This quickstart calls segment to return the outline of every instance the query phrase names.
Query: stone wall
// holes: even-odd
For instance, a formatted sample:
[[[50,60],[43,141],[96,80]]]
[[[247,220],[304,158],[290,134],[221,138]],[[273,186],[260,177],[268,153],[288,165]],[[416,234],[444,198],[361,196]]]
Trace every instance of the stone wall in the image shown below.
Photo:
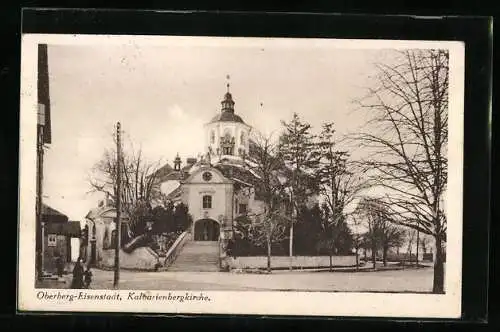
[[[329,256],[294,256],[292,258],[293,266],[297,268],[302,267],[312,268],[327,267],[330,265],[330,260]],[[231,268],[236,269],[259,268],[267,268],[267,256],[251,256],[249,257],[238,257],[230,261]],[[332,265],[338,267],[342,267],[355,266],[356,262],[356,256],[332,256]],[[271,257],[271,268],[286,268],[290,266],[290,257],[284,256]]]
[[[120,252],[120,267],[124,269],[137,270],[146,270],[151,271],[155,270],[160,262],[159,256],[149,247],[141,247],[136,249],[130,253],[127,253],[122,250]],[[115,251],[111,249],[112,250],[103,250],[101,254],[102,254],[101,259],[99,263],[99,267],[106,268],[114,268]]]

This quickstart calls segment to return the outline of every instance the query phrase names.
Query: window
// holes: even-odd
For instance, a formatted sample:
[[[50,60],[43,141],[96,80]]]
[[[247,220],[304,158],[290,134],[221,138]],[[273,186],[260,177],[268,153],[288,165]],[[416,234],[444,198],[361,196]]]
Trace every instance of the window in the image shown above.
[[[212,145],[215,141],[215,132],[213,131],[211,131],[210,141]]]
[[[247,213],[247,204],[239,204],[239,212],[240,214],[244,214]]]
[[[240,143],[241,145],[245,145],[245,134],[243,131],[240,136]]]
[[[203,207],[204,209],[208,209],[212,208],[212,196],[208,195],[204,195],[202,199],[203,201]]]

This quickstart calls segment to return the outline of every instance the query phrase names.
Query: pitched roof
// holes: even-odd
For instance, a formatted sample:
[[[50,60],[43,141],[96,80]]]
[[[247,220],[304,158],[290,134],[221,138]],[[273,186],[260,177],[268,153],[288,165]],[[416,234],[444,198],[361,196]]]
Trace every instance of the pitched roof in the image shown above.
[[[149,177],[154,176],[158,179],[160,179],[166,176],[172,172],[173,170],[173,168],[167,163],[164,165],[149,176]]]
[[[174,201],[180,199],[182,192],[182,186],[179,186],[167,195],[167,199]]]
[[[47,223],[64,223],[68,221],[68,217],[62,213],[51,207],[45,204],[42,204],[42,220]]]
[[[66,223],[51,223],[47,224],[46,229],[46,233],[48,234],[52,234],[63,235],[73,237],[80,237],[81,228],[80,226],[80,222],[76,221],[70,221]]]

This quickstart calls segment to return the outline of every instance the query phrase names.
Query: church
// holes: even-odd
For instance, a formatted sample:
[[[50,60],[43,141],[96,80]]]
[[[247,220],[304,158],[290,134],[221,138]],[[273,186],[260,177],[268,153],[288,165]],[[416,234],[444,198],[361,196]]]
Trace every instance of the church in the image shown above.
[[[249,213],[260,214],[263,208],[263,202],[259,200],[254,185],[261,177],[253,170],[250,156],[254,147],[251,139],[252,127],[235,113],[235,102],[229,90],[229,84],[227,84],[227,91],[222,100],[220,113],[214,116],[209,122],[204,125],[205,149],[204,154],[198,158],[187,158],[184,164],[178,154],[174,159],[173,166],[166,164],[155,173],[160,190],[166,199],[176,203],[182,202],[187,205],[193,220],[191,232],[194,241],[216,241],[220,239],[230,239],[233,235],[233,224],[236,217]]]

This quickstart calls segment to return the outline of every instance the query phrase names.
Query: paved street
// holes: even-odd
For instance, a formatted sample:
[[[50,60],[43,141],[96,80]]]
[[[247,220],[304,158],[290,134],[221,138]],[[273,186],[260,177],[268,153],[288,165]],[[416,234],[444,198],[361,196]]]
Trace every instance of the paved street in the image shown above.
[[[304,291],[373,291],[404,292],[430,292],[432,288],[433,268],[423,268],[392,271],[364,272],[302,272],[276,271],[271,274],[244,274],[221,272],[145,272],[121,271],[120,289],[197,290],[229,290],[242,291],[246,290],[255,291],[278,290],[283,291],[287,290]],[[93,270],[94,278],[91,288],[96,289],[112,289],[113,271]],[[71,275],[68,275],[64,288],[69,287]]]

